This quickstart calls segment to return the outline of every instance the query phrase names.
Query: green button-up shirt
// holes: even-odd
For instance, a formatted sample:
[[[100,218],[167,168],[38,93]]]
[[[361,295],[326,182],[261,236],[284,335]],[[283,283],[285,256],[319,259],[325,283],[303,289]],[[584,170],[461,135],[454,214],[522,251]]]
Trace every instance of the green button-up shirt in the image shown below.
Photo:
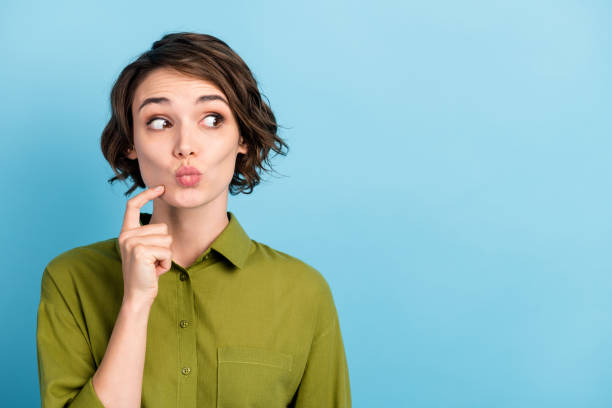
[[[249,238],[233,213],[228,211],[229,224],[193,264],[186,268],[173,262],[170,270],[159,277],[158,293],[149,313],[142,395],[142,408],[241,407],[297,407],[302,408],[351,407],[349,375],[337,313],[328,283],[316,269],[301,260]],[[103,357],[123,299],[123,280],[121,258],[117,237],[65,251],[49,261],[42,275],[40,301],[37,318],[37,356],[42,407],[70,407],[103,408],[93,388],[92,378]],[[152,214],[140,213],[140,225],[148,224]]]

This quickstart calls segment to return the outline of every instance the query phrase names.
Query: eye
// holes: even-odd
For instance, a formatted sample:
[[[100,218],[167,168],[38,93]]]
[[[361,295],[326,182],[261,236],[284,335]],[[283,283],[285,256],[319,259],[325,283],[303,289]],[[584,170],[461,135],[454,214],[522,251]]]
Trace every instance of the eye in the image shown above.
[[[155,122],[159,123],[163,123],[164,122],[169,123],[166,119],[159,117],[155,117],[146,122],[147,126]],[[154,130],[161,130],[166,127],[162,124],[160,129],[159,125],[153,127]]]
[[[216,128],[219,127],[223,120],[223,116],[220,115],[215,113],[216,114],[211,114],[206,116],[204,119],[205,125],[212,128]]]

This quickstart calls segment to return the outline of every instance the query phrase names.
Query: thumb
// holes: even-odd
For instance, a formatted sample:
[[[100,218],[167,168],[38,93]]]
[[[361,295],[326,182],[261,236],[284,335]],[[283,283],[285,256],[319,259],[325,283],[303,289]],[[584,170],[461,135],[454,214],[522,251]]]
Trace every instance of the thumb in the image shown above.
[[[156,268],[156,273],[158,277],[162,274],[168,271],[171,267],[171,259],[163,259],[159,261],[159,265]]]

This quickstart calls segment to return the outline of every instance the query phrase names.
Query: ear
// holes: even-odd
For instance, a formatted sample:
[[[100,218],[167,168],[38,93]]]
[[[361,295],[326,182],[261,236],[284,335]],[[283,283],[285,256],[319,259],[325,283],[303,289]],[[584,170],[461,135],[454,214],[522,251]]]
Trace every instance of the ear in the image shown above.
[[[134,160],[138,158],[137,154],[134,148],[133,147],[128,149],[126,153],[126,157],[130,159]]]
[[[244,140],[241,136],[240,138],[238,152],[241,153],[246,154],[248,149],[247,146],[246,142],[244,142]]]

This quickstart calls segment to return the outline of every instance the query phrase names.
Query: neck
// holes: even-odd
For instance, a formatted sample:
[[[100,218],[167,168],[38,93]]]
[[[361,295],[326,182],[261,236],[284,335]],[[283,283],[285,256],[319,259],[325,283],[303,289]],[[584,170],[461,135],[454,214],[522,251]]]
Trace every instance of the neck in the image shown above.
[[[171,246],[172,260],[183,267],[188,267],[206,250],[225,228],[229,222],[227,215],[227,194],[221,194],[214,200],[200,206],[188,208],[171,206],[160,198],[154,198],[153,203],[153,212],[149,224],[164,223],[168,225],[168,232],[173,238]]]

